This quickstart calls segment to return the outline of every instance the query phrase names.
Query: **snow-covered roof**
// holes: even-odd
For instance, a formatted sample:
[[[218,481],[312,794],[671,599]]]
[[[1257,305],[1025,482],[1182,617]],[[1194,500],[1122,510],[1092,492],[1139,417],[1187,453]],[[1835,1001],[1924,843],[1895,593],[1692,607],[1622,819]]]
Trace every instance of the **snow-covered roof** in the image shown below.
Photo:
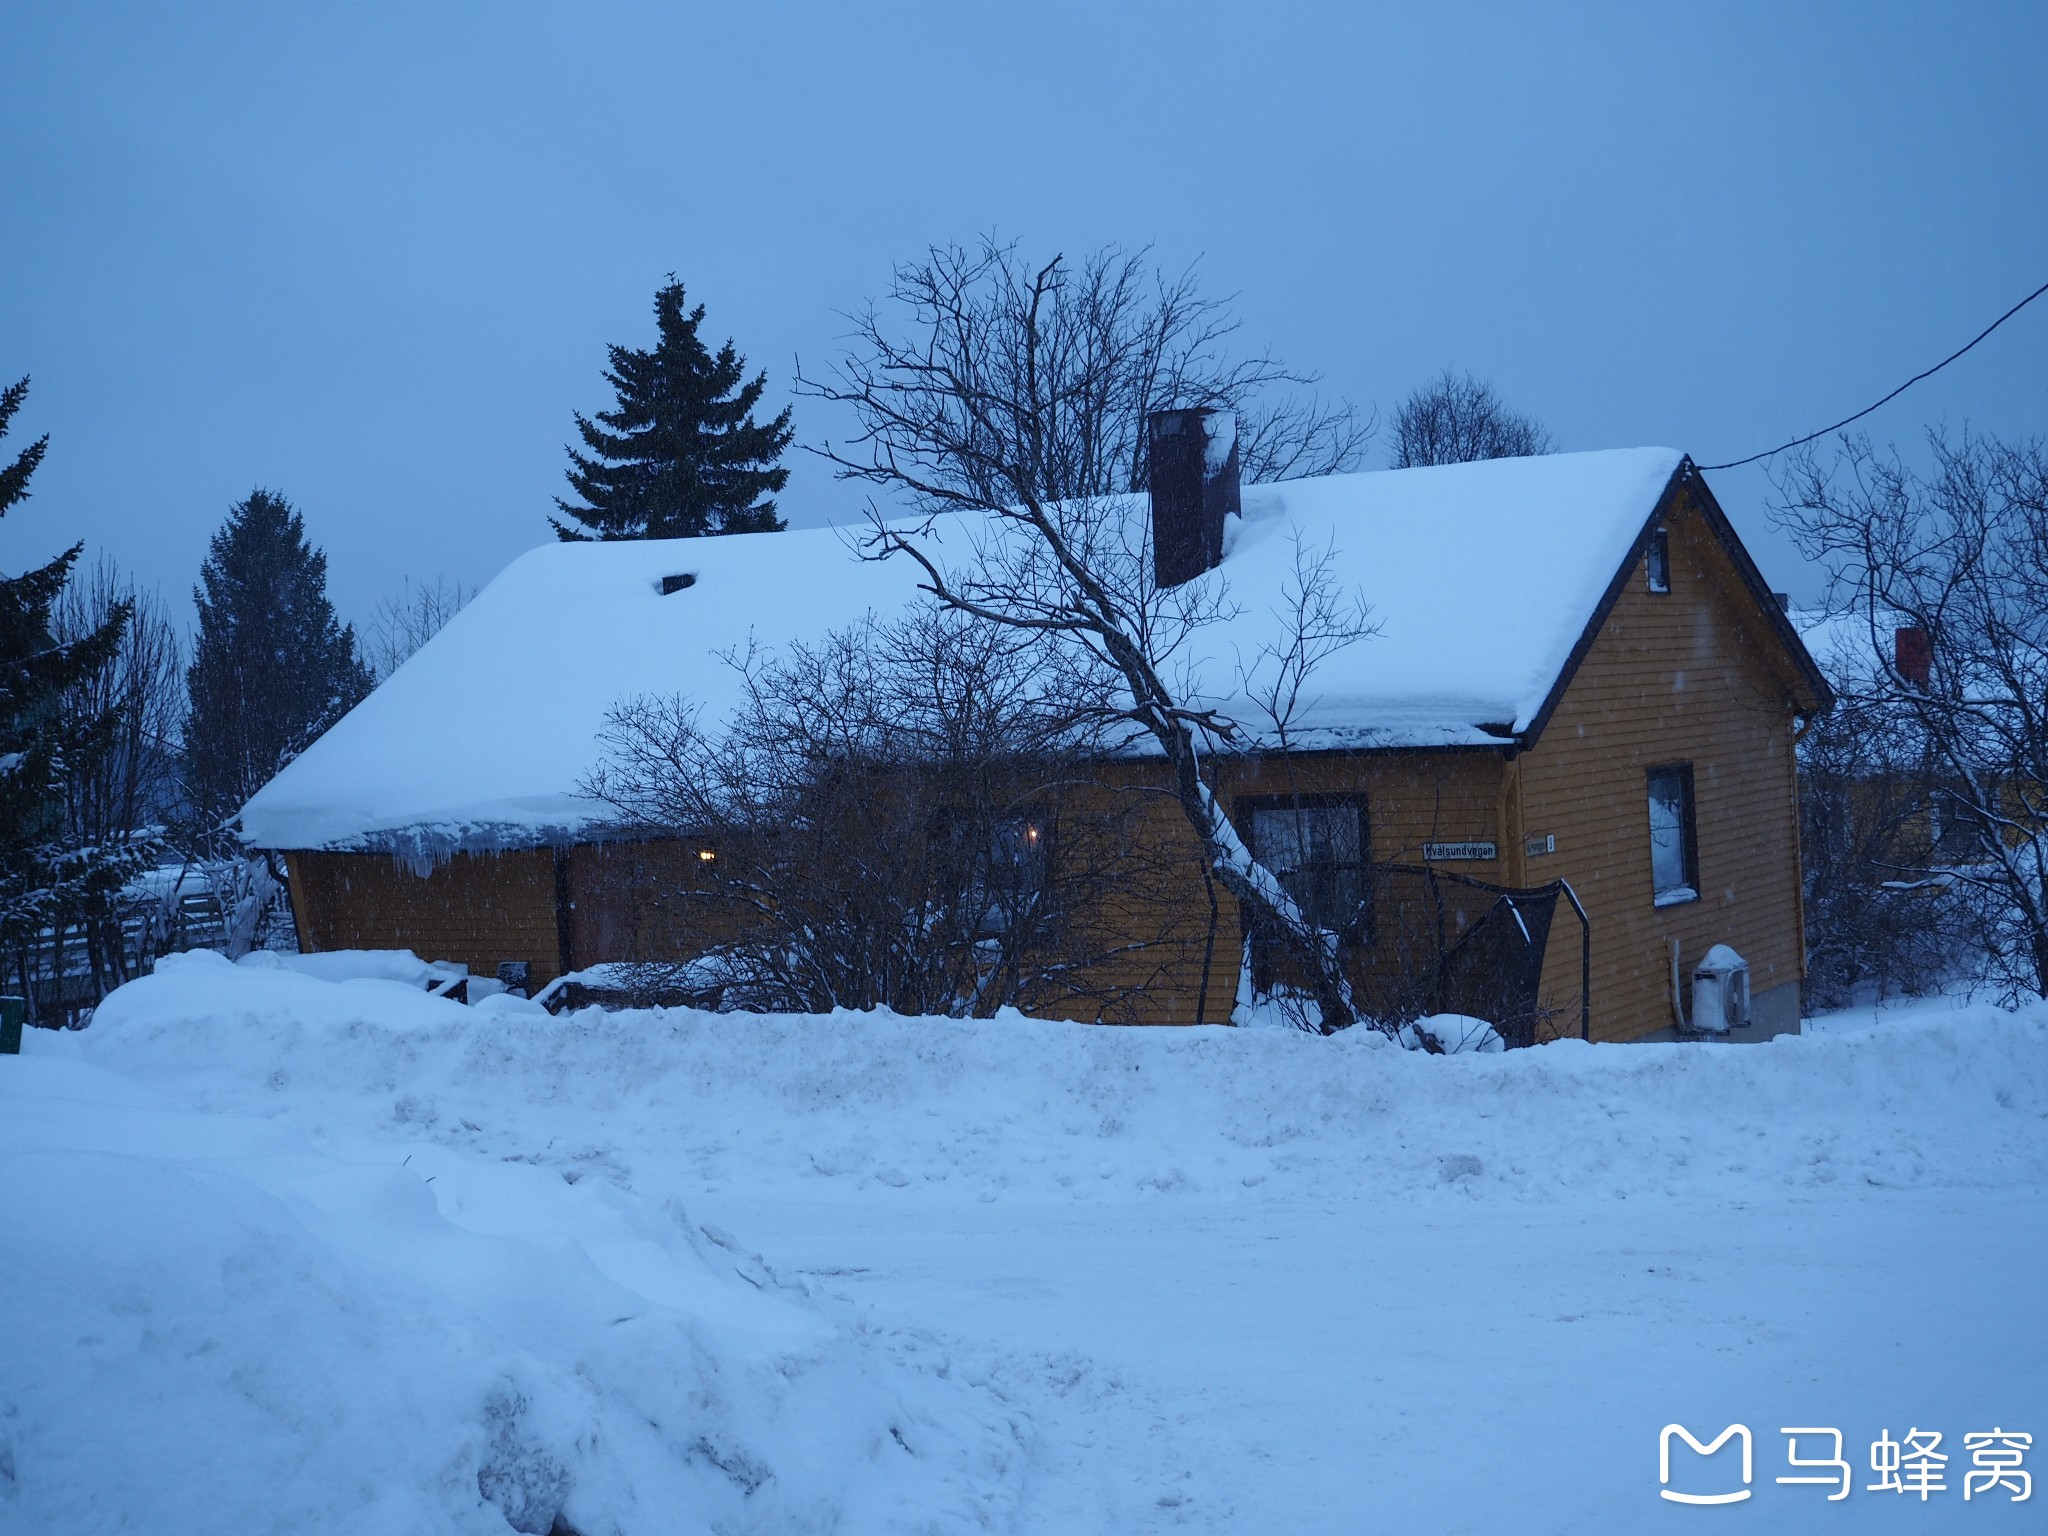
[[[910,561],[862,562],[841,530],[817,529],[681,540],[547,544],[520,557],[388,680],[251,799],[241,816],[244,837],[267,848],[508,846],[571,839],[598,814],[577,788],[597,762],[606,710],[629,696],[686,694],[715,722],[737,701],[737,678],[723,657],[752,643],[769,651],[917,603],[919,572]],[[1644,448],[1333,476],[1244,489],[1244,515],[1227,529],[1224,564],[1200,580],[1226,583],[1228,617],[1196,633],[1177,669],[1199,699],[1257,728],[1240,676],[1265,643],[1281,639],[1298,550],[1333,552],[1332,575],[1368,602],[1377,632],[1321,664],[1289,736],[1300,747],[1498,746],[1501,728],[1528,730],[1563,671],[1574,647],[1682,459],[1674,449]],[[665,596],[662,578],[683,575],[695,580]]]

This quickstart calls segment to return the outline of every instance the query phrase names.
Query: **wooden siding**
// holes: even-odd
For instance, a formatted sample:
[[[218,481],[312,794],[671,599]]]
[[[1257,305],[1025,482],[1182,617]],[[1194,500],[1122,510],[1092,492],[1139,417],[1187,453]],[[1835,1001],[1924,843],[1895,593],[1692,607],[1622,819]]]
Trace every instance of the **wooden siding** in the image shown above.
[[[1220,765],[1219,790],[1241,832],[1249,832],[1249,819],[1234,808],[1238,800],[1333,793],[1363,793],[1367,799],[1370,858],[1376,862],[1421,862],[1425,842],[1500,842],[1502,752],[1483,749],[1317,755],[1288,758],[1277,756]],[[1504,865],[1498,860],[1460,860],[1445,866],[1483,880],[1501,881]]]
[[[475,974],[494,975],[501,961],[525,961],[536,987],[559,974],[561,949],[556,900],[556,853],[548,849],[521,849],[495,853],[458,854],[423,876],[384,854],[301,851],[287,854],[288,879],[302,943],[311,951],[356,948],[407,948],[424,958],[462,962]]]
[[[536,986],[560,973],[565,936],[557,921],[557,858],[563,859],[561,895],[570,966],[696,953],[719,936],[700,931],[706,908],[663,899],[662,892],[704,878],[695,844],[655,840],[488,854],[460,854],[423,877],[383,854],[302,852],[288,854],[293,898],[308,949],[406,947],[428,958],[457,960],[487,975],[504,959],[526,960]],[[1025,1011],[1126,1023],[1175,1024],[1227,1022],[1235,993],[1243,928],[1237,906],[1218,886],[1214,924],[1194,840],[1156,765],[1139,764],[1105,773],[1102,795],[1139,794],[1133,837],[1153,850],[1133,879],[1083,919],[1097,930],[1091,951],[1122,950],[1078,977],[1075,991],[1028,1004]],[[1419,861],[1423,841],[1500,841],[1501,755],[1480,749],[1466,752],[1343,754],[1250,760],[1224,766],[1220,786],[1226,806],[1242,797],[1337,793],[1365,795],[1371,858],[1382,861]],[[1502,879],[1501,863],[1472,861],[1449,866],[1484,879]]]
[[[1139,1024],[1219,1023],[1228,1021],[1236,990],[1244,926],[1237,904],[1222,888],[1204,885],[1198,846],[1177,803],[1165,791],[1164,769],[1153,765],[1135,765],[1104,777],[1123,791],[1145,794],[1141,836],[1161,852],[1154,869],[1165,878],[1125,894],[1123,909],[1110,916],[1138,947],[1089,969],[1081,984],[1096,996],[1115,1000],[1098,1015],[1108,1021]],[[1249,832],[1248,800],[1270,796],[1342,794],[1364,796],[1370,859],[1381,862],[1420,862],[1425,841],[1491,841],[1501,845],[1502,753],[1479,748],[1465,751],[1336,753],[1240,760],[1218,764],[1218,794],[1243,832]],[[1484,880],[1501,881],[1503,864],[1497,861],[1459,861],[1446,867]],[[1060,1007],[1024,1009],[1072,1017],[1072,999]]]
[[[1669,943],[1677,938],[1688,1005],[1691,969],[1713,943],[1729,943],[1750,963],[1755,993],[1803,979],[1803,951],[1796,787],[1789,675],[1724,549],[1688,500],[1679,502],[1668,518],[1671,592],[1651,593],[1640,561],[1536,745],[1516,761],[1522,837],[1556,836],[1556,854],[1525,858],[1517,880],[1568,879],[1589,909],[1593,933],[1592,1030],[1597,1039],[1637,1038],[1672,1026]],[[1699,900],[1658,908],[1652,890],[1646,780],[1650,766],[1690,762],[1693,773]],[[1545,967],[1544,1000],[1553,1007],[1577,998],[1577,956],[1554,941]]]
[[[577,846],[567,852],[567,893],[571,964],[578,967],[609,961],[648,961],[701,952],[730,934],[708,930],[714,911],[701,902],[683,903],[669,894],[706,885],[708,867],[698,856],[704,844],[663,840],[636,840]]]

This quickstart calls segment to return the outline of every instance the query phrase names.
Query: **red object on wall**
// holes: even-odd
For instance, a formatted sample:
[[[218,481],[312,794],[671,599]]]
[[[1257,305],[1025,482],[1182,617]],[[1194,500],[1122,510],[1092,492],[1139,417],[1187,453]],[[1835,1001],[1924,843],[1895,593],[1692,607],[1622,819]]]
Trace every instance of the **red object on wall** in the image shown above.
[[[1931,632],[1921,627],[1900,627],[1895,630],[1895,667],[1901,678],[1911,686],[1924,689],[1929,682],[1932,660]]]

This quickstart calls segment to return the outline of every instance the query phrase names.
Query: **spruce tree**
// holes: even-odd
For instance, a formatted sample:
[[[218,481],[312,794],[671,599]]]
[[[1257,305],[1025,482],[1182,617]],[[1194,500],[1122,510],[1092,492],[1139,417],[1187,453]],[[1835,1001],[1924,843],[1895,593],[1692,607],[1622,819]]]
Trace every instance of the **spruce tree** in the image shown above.
[[[111,663],[130,618],[129,606],[117,603],[99,626],[65,644],[55,640],[50,616],[83,546],[76,545],[45,564],[12,577],[0,575],[0,963],[0,976],[12,971],[39,1020],[45,1012],[36,995],[30,952],[42,931],[103,910],[155,852],[150,838],[120,835],[89,843],[66,837],[66,779],[76,766],[110,749],[118,722],[114,710],[66,711],[64,694]],[[47,434],[0,467],[0,516],[29,496],[28,484],[48,449]],[[0,392],[0,439],[4,437],[29,391],[26,377]]]
[[[574,419],[587,453],[570,446],[569,482],[581,502],[556,501],[580,527],[550,519],[563,540],[673,537],[781,530],[772,494],[782,491],[789,472],[777,463],[792,438],[788,408],[764,425],[753,418],[765,386],[764,372],[743,383],[745,364],[729,339],[714,357],[699,337],[704,306],[685,312],[684,286],[672,277],[654,298],[659,340],[651,351],[611,345],[605,377],[616,393],[616,409]]]
[[[188,710],[184,735],[187,781],[203,839],[221,846],[227,826],[250,796],[372,689],[372,677],[359,657],[353,628],[340,623],[326,594],[326,557],[307,541],[302,517],[282,496],[259,488],[235,507],[213,537],[195,594],[199,624],[194,658],[187,672]]]

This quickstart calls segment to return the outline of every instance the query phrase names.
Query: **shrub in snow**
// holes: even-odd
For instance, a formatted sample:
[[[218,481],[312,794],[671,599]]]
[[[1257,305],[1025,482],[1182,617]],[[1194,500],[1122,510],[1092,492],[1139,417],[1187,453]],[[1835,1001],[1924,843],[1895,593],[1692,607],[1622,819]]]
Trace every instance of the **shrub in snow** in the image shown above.
[[[591,982],[638,1001],[675,1000],[762,1012],[888,1007],[904,1013],[986,1017],[1008,1004],[1115,1019],[1141,995],[1109,962],[1131,947],[1130,913],[1162,908],[1178,896],[1187,871],[1146,822],[1144,796],[1072,793],[1115,739],[1105,692],[1044,661],[1004,632],[926,607],[895,621],[868,620],[774,657],[732,657],[740,699],[730,718],[705,720],[694,698],[628,699],[608,713],[602,763],[587,787],[628,841],[610,856],[624,862],[632,839],[653,832],[704,855],[696,869],[649,868],[645,922],[685,934],[720,933],[727,941],[683,964],[612,967]]]
[[[1439,1178],[1446,1183],[1478,1177],[1484,1173],[1484,1164],[1478,1157],[1467,1154],[1449,1154],[1440,1158],[1438,1164]]]
[[[276,902],[281,889],[265,857],[259,856],[230,860],[219,865],[213,876],[214,890],[223,914],[223,949],[228,958],[237,959],[249,953],[256,944],[268,913]]]
[[[1482,1020],[1459,1014],[1436,1014],[1419,1019],[1402,1030],[1402,1041],[1414,1048],[1447,1054],[1475,1052],[1499,1052],[1505,1049],[1504,1041],[1492,1025]]]

